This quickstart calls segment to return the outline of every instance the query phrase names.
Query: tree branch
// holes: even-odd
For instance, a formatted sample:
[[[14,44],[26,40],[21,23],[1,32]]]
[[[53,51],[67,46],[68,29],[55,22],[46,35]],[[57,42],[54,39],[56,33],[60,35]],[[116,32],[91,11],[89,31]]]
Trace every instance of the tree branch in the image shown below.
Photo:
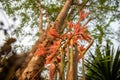
[[[38,8],[39,12],[39,30],[40,34],[44,32],[42,31],[44,31],[42,27],[43,23],[43,15],[41,9],[41,2],[40,4],[39,0],[35,0],[36,6]]]
[[[32,76],[36,75],[37,71],[38,71],[42,68],[44,67],[45,61],[45,57],[43,56],[39,57],[41,56],[33,56],[29,62],[26,68],[24,70],[22,74],[21,72],[21,77],[20,75],[19,80],[24,80],[29,79],[29,80],[33,77]],[[66,1],[61,11],[58,15],[55,21],[53,26],[51,27],[55,28],[59,33],[61,28],[61,27],[63,24],[66,17],[66,15],[67,15],[71,5],[72,1],[73,0],[66,0]],[[40,39],[39,39],[41,43],[43,43],[46,48],[50,46],[50,44],[53,40],[54,39],[50,39],[48,36],[44,36],[48,34],[44,33],[42,35],[41,33]],[[45,43],[47,44],[44,44]]]
[[[72,0],[66,0],[65,4],[57,17],[53,26],[58,32],[60,31],[62,27],[61,27],[64,22],[65,19],[67,15],[69,10],[72,3]]]

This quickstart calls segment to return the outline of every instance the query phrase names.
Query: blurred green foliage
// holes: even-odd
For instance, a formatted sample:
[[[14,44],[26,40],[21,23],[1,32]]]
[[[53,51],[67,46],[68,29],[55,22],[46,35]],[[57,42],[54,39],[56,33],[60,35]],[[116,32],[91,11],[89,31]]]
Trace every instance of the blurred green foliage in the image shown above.
[[[92,34],[91,34],[95,40],[97,42],[101,45],[104,40],[110,40],[112,37],[112,39],[116,36],[110,26],[111,23],[116,21],[120,22],[120,1],[118,0],[89,0],[87,4],[85,6],[84,4],[84,9],[89,10],[90,12],[90,16],[88,17],[92,19],[89,25],[90,26],[89,30],[90,30]],[[2,7],[9,16],[16,16],[16,15],[20,17],[21,19],[21,25],[16,28],[15,27],[15,32],[12,32],[12,35],[16,35],[18,39],[21,35],[25,37],[31,34],[31,35],[34,39],[35,37],[40,35],[38,34],[39,18],[39,12],[37,8],[36,7],[35,0],[0,0],[0,2],[2,5]],[[46,18],[46,11],[49,13],[47,13],[50,20],[50,24],[54,24],[53,23],[55,20],[60,11],[66,0],[39,0],[41,4],[42,12],[44,17],[43,22],[43,26],[45,29],[47,21]],[[71,7],[71,11],[73,8],[73,11],[69,18],[67,19],[74,21],[76,21],[78,16],[78,10],[81,9],[82,5],[79,5],[83,2],[85,2],[88,0],[73,0],[73,3],[77,4],[72,6]],[[24,31],[26,27],[32,28],[31,29],[31,30],[35,29],[36,33],[35,31],[33,35],[33,31]],[[118,36],[117,38],[119,38]]]

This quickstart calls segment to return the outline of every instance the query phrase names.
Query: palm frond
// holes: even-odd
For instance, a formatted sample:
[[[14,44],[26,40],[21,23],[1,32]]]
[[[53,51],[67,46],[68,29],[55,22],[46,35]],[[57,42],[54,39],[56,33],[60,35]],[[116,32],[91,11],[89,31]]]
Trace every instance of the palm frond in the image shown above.
[[[89,52],[91,60],[85,60],[86,72],[86,80],[120,80],[120,51],[119,47],[115,52],[115,48],[108,44],[106,44],[106,45],[104,48],[103,47],[101,52],[101,47],[97,46],[95,50],[95,53]]]

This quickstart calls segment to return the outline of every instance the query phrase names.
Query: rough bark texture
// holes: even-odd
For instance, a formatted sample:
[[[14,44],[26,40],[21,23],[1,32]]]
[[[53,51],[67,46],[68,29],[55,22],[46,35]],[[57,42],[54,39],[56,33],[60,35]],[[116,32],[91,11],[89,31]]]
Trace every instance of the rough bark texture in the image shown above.
[[[38,56],[33,56],[39,44],[42,43],[45,45],[43,46],[49,47],[51,42],[53,41],[53,40],[49,38],[45,32],[42,34],[41,34],[39,39],[34,46],[31,52],[26,60],[24,64],[24,66],[21,70],[21,72],[19,69],[18,73],[22,75],[17,77],[20,79],[18,80],[36,80],[36,76],[38,72],[41,72],[43,67],[44,67],[45,59],[45,57],[41,56],[42,57]],[[66,0],[65,4],[59,14],[55,21],[54,25],[52,26],[59,32],[61,29],[62,24],[63,26],[64,20],[66,17],[70,8],[71,4],[72,4],[72,0]]]
[[[20,68],[16,71],[16,76],[19,78],[24,70],[27,66],[29,62],[33,56],[38,47],[38,45],[41,43],[42,39],[41,41],[42,37],[41,39],[38,39],[32,48],[31,52],[29,54],[26,58],[24,62]],[[45,38],[43,38],[43,39],[44,39]]]
[[[67,14],[69,10],[72,3],[72,0],[66,0],[66,2],[61,11],[57,17],[54,24],[54,29],[55,27],[57,31],[58,29],[58,31],[62,29],[61,28],[65,19],[67,16]]]

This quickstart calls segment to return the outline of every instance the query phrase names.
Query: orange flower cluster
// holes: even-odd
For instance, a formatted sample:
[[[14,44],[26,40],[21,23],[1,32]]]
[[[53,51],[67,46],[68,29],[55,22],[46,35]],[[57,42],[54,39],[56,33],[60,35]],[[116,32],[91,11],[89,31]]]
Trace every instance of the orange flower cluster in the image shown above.
[[[48,64],[52,63],[52,58],[53,60],[56,56],[56,54],[59,49],[61,42],[61,40],[57,40],[59,41],[54,41],[53,45],[50,46],[49,50],[50,56],[49,54],[46,58],[46,64]]]
[[[71,20],[71,22],[68,22],[68,31],[64,32],[61,36],[56,30],[57,29],[51,28],[47,31],[48,36],[52,38],[55,38],[55,40],[54,40],[52,45],[51,45],[47,51],[46,51],[44,46],[41,44],[40,43],[39,48],[36,52],[36,54],[41,56],[47,53],[48,53],[47,57],[46,58],[46,64],[51,64],[50,69],[49,67],[50,75],[50,80],[52,80],[53,77],[55,73],[56,69],[56,65],[54,64],[53,63],[53,62],[58,63],[61,61],[61,57],[60,53],[63,52],[61,53],[66,53],[66,51],[67,53],[66,48],[69,48],[66,46],[71,46],[70,42],[71,38],[73,41],[72,45],[77,45],[78,47],[78,53],[79,51],[78,57],[78,61],[82,58],[83,54],[82,54],[86,49],[83,44],[82,47],[79,42],[80,41],[82,40],[85,41],[89,42],[93,39],[90,36],[90,35],[87,29],[87,26],[82,26],[80,23],[80,21],[81,21],[85,19],[89,14],[89,11],[88,13],[84,13],[84,10],[83,10],[79,12],[80,17],[79,19],[81,20],[79,21],[78,22],[74,24]],[[61,50],[62,48],[62,52]]]

